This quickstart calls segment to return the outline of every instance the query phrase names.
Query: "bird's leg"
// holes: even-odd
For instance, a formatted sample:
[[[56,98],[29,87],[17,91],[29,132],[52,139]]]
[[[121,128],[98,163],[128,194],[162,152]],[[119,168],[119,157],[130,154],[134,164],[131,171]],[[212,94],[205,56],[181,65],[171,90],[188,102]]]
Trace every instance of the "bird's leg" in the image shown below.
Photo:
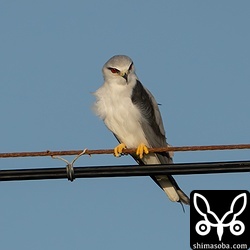
[[[127,148],[125,147],[127,146],[123,143],[120,144],[114,148],[114,153],[115,157],[119,157],[122,153],[123,149]]]
[[[140,159],[142,159],[144,154],[148,154],[149,152],[148,148],[147,147],[144,143],[141,143],[137,148],[136,153],[137,157],[138,155]]]

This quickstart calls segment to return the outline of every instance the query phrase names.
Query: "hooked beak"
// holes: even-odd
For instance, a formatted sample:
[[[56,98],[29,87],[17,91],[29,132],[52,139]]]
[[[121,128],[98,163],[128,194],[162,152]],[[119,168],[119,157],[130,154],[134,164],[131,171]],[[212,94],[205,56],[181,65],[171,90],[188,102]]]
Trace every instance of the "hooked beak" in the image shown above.
[[[121,75],[126,81],[127,82],[128,75],[126,71],[125,73],[121,74]]]

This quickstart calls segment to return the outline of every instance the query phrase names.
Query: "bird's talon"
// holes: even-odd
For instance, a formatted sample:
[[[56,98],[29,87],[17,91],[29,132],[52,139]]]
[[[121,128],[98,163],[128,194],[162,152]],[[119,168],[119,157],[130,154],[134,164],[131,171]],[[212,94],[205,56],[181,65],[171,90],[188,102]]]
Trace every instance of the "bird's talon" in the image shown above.
[[[125,147],[127,146],[123,143],[120,144],[114,148],[114,153],[115,157],[120,157],[120,156],[122,153],[123,149],[127,148]]]
[[[137,155],[138,155],[140,159],[142,159],[144,154],[148,154],[149,152],[149,151],[146,145],[142,143],[137,147],[136,154]]]

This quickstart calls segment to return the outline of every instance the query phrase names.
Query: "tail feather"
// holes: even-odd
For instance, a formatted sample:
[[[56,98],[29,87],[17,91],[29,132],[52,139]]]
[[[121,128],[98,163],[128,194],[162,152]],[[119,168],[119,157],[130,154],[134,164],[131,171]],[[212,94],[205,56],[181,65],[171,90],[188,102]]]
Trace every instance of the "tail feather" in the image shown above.
[[[179,201],[187,205],[190,205],[190,200],[188,196],[184,193],[178,185],[173,176],[169,176],[169,179],[172,184],[175,188],[177,193],[178,193],[179,197]]]
[[[156,183],[167,195],[171,201],[176,202],[180,202],[189,205],[190,203],[189,197],[182,191],[173,177],[174,176],[168,175],[161,175],[159,176],[151,176],[151,177]],[[164,164],[168,164],[172,163],[172,157],[167,153],[165,154],[151,154],[145,155],[143,159],[139,160],[138,158],[133,155],[132,155],[135,160],[141,165],[154,164],[160,164],[158,163]]]
[[[170,200],[174,202],[181,202],[187,205],[191,204],[190,203],[189,197],[181,190],[175,180],[172,176],[168,175],[169,176],[153,176],[151,177],[163,190],[167,195]]]
[[[178,196],[179,194],[180,202],[181,202],[187,205],[190,205],[190,200],[188,196],[180,189],[178,191],[177,189]]]
[[[179,201],[179,196],[175,188],[170,181],[167,176],[155,176],[155,180],[158,182],[160,186],[167,195],[168,196],[170,200],[175,202]]]

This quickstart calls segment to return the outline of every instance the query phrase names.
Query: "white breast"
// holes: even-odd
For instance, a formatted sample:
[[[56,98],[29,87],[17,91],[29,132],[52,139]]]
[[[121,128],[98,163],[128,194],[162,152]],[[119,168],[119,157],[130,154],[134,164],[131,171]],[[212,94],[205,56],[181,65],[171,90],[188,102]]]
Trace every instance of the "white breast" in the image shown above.
[[[118,137],[119,141],[124,143],[129,148],[136,148],[141,143],[147,144],[144,133],[141,127],[142,117],[139,111],[136,106],[132,103],[131,98],[132,91],[133,87],[129,84],[123,85],[112,85],[105,83],[93,94],[96,96],[97,100],[94,106],[94,109],[96,113],[104,122],[109,129]]]

